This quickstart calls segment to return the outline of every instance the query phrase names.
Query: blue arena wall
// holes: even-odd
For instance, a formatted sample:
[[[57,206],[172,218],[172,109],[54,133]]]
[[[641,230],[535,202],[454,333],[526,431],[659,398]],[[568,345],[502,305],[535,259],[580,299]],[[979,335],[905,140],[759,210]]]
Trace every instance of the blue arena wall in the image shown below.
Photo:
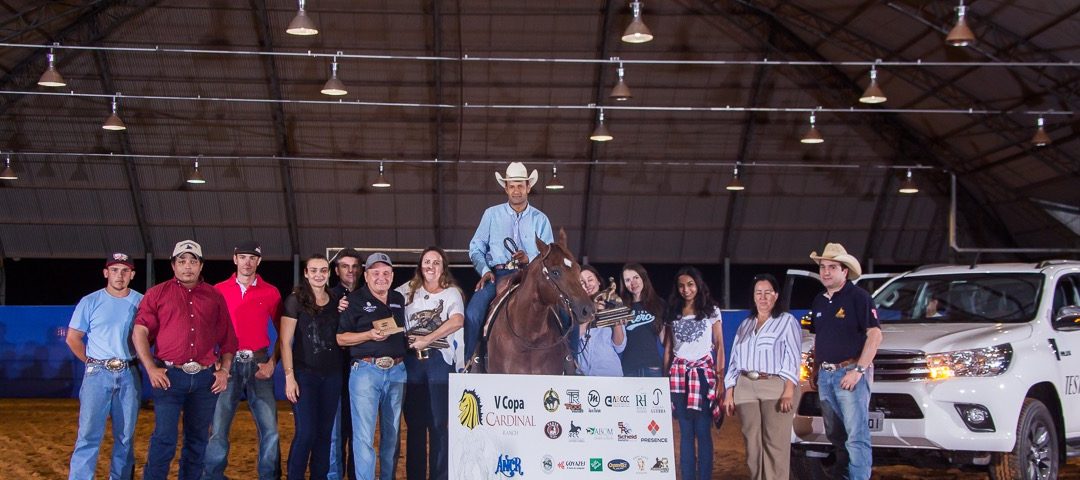
[[[84,367],[70,352],[65,341],[67,326],[74,308],[73,306],[0,306],[0,398],[67,398],[76,397],[80,386]],[[723,311],[723,323],[725,351],[730,352],[731,344],[739,324],[749,313],[745,310]],[[284,378],[279,364],[275,378],[278,399],[283,399]],[[144,388],[144,397],[149,397],[149,388]]]

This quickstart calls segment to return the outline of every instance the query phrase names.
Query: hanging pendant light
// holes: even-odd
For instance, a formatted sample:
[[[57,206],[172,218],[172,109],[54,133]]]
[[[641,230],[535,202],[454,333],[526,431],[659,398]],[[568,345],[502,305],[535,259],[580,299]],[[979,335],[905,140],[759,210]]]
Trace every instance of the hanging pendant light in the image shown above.
[[[47,55],[47,69],[43,73],[36,84],[49,87],[61,87],[66,86],[66,82],[56,69],[55,66],[55,56],[54,49],[50,47],[50,51]]]
[[[901,183],[899,187],[898,192],[904,194],[914,194],[919,192],[919,188],[912,178],[912,171],[909,167],[907,170],[905,179]]]
[[[338,96],[345,95],[348,93],[344,84],[339,80],[337,75],[338,69],[337,56],[333,57],[331,76],[324,85],[321,91],[322,94],[333,96]],[[342,52],[338,52],[340,55]]]
[[[385,189],[391,187],[391,184],[384,174],[384,166],[381,161],[379,164],[379,173],[375,181],[371,185],[372,187],[377,188]]]
[[[613,137],[607,128],[604,122],[604,113],[602,107],[599,111],[599,121],[593,132],[588,139],[598,142],[604,142],[613,140]]]
[[[545,187],[546,189],[555,191],[562,190],[566,187],[559,181],[557,172],[557,168],[554,164],[552,167],[552,176],[550,180]]]
[[[632,43],[645,43],[650,41],[654,38],[651,32],[642,20],[641,13],[643,6],[642,2],[635,0],[630,2],[630,4],[633,14],[632,22],[626,28],[621,38],[623,42]]]
[[[624,101],[629,100],[632,96],[631,92],[624,79],[625,71],[622,63],[620,62],[617,71],[618,79],[616,84],[610,92],[609,97],[617,101]]]
[[[1045,129],[1044,117],[1040,116],[1037,121],[1037,129],[1031,140],[1031,143],[1038,147],[1042,147],[1050,144],[1052,141]]]
[[[111,131],[121,131],[126,130],[126,126],[118,114],[117,96],[120,94],[118,92],[116,97],[115,95],[112,100],[112,108],[110,116],[107,118],[102,126],[103,129]]]
[[[886,102],[887,98],[878,84],[877,79],[877,72],[873,65],[870,74],[870,83],[867,88],[859,99],[860,103],[874,104]]]
[[[9,153],[5,159],[5,165],[4,169],[0,173],[0,180],[18,180],[18,175],[14,170],[11,165],[11,158]]]
[[[206,183],[206,179],[202,174],[199,169],[199,159],[195,158],[193,168],[186,179],[186,183],[191,184],[195,184],[200,185]]]
[[[293,35],[304,36],[309,36],[318,34],[318,30],[313,21],[306,15],[305,6],[305,0],[299,0],[299,8],[297,13],[287,26],[286,33]]]
[[[820,132],[816,127],[816,119],[815,115],[812,111],[810,114],[809,121],[810,127],[800,140],[801,143],[808,144],[819,144],[824,142],[824,139]]]
[[[733,177],[732,179],[725,188],[729,191],[741,191],[745,190],[745,185],[741,182],[739,171],[738,164],[735,164],[733,171]]]
[[[946,44],[957,47],[964,47],[975,43],[976,39],[974,34],[967,24],[966,19],[966,8],[963,3],[963,0],[960,0],[958,7],[956,8],[957,14],[957,21],[954,27],[951,29],[946,38]]]

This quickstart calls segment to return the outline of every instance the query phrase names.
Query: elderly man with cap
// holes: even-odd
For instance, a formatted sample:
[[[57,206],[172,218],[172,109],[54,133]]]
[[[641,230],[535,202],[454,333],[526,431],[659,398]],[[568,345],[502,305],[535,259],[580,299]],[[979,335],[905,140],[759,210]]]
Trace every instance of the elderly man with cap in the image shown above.
[[[348,388],[342,388],[342,401],[339,406],[332,429],[331,443],[330,471],[327,476],[327,480],[355,479],[355,470],[351,468],[350,451],[351,425]],[[341,305],[347,305],[348,294],[358,288],[362,271],[362,259],[359,253],[353,248],[343,248],[333,257],[332,262],[339,281],[330,291],[332,295],[342,299]],[[348,385],[348,364],[343,370],[344,384]],[[339,307],[340,312],[345,307]]]
[[[174,247],[171,264],[175,277],[153,287],[147,291],[139,307],[132,336],[135,349],[152,385],[155,414],[155,427],[151,437],[143,479],[166,479],[176,450],[179,421],[183,412],[184,431],[178,478],[182,480],[197,479],[201,476],[204,464],[203,460],[218,394],[226,389],[237,341],[225,300],[219,292],[202,280],[203,256],[201,245],[191,240],[183,240]],[[157,348],[151,353],[151,345]]]
[[[375,455],[373,445],[375,422],[379,422],[380,439],[379,448],[380,480],[393,480],[399,443],[399,430],[406,375],[406,370],[403,361],[406,350],[404,308],[405,300],[401,293],[390,289],[393,279],[393,263],[385,253],[373,253],[366,260],[364,277],[367,285],[350,293],[346,310],[341,314],[337,337],[338,344],[346,348],[351,361],[348,389],[351,403],[352,445],[356,478],[364,480],[375,479]]]
[[[813,251],[809,257],[819,265],[820,280],[827,291],[814,298],[811,309],[811,331],[816,333],[814,351],[816,382],[827,436],[833,445],[836,457],[835,469],[838,477],[854,480],[865,480],[871,477],[872,455],[868,416],[872,363],[883,337],[871,297],[868,293],[850,282],[861,275],[861,268],[857,259],[847,253],[840,243],[827,243],[821,255]]]
[[[485,211],[469,245],[469,257],[475,269],[481,277],[467,306],[464,329],[465,353],[475,360],[484,322],[489,306],[495,295],[496,280],[512,272],[516,266],[523,266],[540,254],[535,243],[536,237],[546,243],[554,243],[550,221],[545,214],[528,203],[528,195],[538,178],[536,169],[529,173],[525,165],[515,161],[507,167],[505,178],[496,172],[496,180],[506,193],[508,201],[491,207]]]
[[[82,385],[79,392],[80,407],[78,435],[70,461],[69,480],[93,478],[107,419],[111,416],[113,427],[113,446],[109,478],[126,479],[132,476],[134,464],[134,432],[141,395],[141,379],[137,367],[131,337],[136,312],[143,295],[128,287],[135,274],[134,264],[125,253],[114,253],[106,258],[103,274],[107,286],[82,298],[75,308],[67,330],[66,341],[73,354],[86,365]]]
[[[281,475],[277,409],[272,376],[275,368],[277,352],[270,349],[269,325],[273,324],[277,332],[280,320],[281,296],[279,290],[256,273],[261,260],[261,246],[257,241],[240,242],[234,249],[233,261],[238,269],[230,278],[215,285],[226,301],[238,343],[238,348],[232,363],[227,387],[217,400],[206,457],[203,480],[223,480],[228,461],[230,428],[241,396],[245,396],[257,428],[259,447],[258,451],[257,472],[259,480],[278,480]]]

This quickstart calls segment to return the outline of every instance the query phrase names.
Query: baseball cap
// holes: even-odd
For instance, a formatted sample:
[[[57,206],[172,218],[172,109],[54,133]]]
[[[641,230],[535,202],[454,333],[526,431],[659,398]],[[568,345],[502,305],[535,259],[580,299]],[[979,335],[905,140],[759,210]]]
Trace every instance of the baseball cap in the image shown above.
[[[111,254],[106,258],[105,267],[106,268],[116,264],[121,264],[126,266],[133,270],[135,269],[134,263],[133,263],[128,255],[120,252],[116,252]]]
[[[374,264],[379,263],[384,263],[389,266],[393,267],[393,263],[392,263],[390,258],[387,254],[379,252],[370,254],[367,259],[365,263],[365,269],[371,268]]]
[[[261,245],[256,241],[252,240],[248,240],[238,243],[234,248],[234,255],[241,254],[249,254],[261,257]]]
[[[191,253],[200,260],[204,259],[201,247],[198,243],[192,240],[183,240],[176,244],[172,253],[171,258],[174,259],[184,253]]]

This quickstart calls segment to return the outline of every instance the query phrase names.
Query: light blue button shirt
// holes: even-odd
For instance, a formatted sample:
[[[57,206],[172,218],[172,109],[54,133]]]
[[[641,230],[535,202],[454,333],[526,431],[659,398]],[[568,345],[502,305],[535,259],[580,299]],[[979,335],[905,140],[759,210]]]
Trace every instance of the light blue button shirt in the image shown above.
[[[544,213],[529,205],[519,214],[507,203],[490,207],[484,213],[480,223],[470,243],[469,252],[470,259],[478,273],[482,275],[490,271],[492,266],[509,262],[513,254],[503,246],[504,238],[512,238],[520,249],[525,251],[530,261],[540,254],[536,246],[535,238],[539,237],[542,242],[554,243],[550,221]]]
[[[131,289],[126,297],[118,298],[109,294],[104,288],[83,297],[77,305],[68,326],[87,333],[86,352],[88,357],[100,360],[106,360],[112,358],[130,359],[136,357],[131,341],[134,319],[138,307],[143,295]]]

